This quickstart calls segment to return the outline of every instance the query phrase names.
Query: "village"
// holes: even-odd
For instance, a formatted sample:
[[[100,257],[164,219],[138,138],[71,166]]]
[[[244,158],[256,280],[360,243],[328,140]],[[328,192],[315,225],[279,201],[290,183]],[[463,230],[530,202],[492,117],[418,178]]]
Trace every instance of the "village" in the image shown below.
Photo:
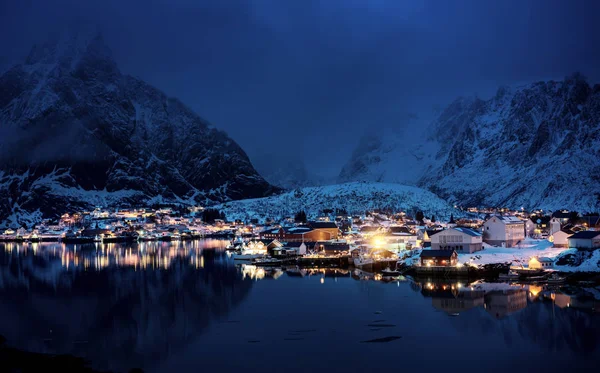
[[[0,236],[0,242],[14,242],[28,244],[39,242],[61,242],[65,244],[84,244],[127,243],[161,241],[181,241],[214,238],[228,240],[227,253],[233,260],[249,262],[259,266],[273,266],[287,264],[306,266],[345,267],[349,265],[368,273],[377,273],[389,276],[412,273],[435,277],[490,275],[483,268],[491,269],[502,279],[523,279],[544,280],[544,274],[552,271],[571,272],[597,272],[600,249],[600,216],[562,210],[549,213],[469,208],[464,217],[441,222],[433,216],[427,218],[419,211],[412,216],[404,212],[369,211],[359,215],[349,215],[345,211],[325,209],[321,215],[308,217],[302,210],[291,216],[278,219],[273,218],[228,221],[222,212],[198,207],[180,209],[163,207],[159,208],[109,210],[100,208],[90,211],[63,215],[55,221],[47,220],[29,229],[23,227],[6,229]]]

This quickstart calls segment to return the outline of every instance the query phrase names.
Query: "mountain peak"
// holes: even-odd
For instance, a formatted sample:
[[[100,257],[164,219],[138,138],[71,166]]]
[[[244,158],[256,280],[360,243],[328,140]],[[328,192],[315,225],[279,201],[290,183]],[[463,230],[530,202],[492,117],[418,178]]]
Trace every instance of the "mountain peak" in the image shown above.
[[[102,60],[110,62],[114,64],[111,50],[105,43],[101,32],[95,27],[69,27],[58,33],[51,34],[46,40],[34,46],[31,50],[25,61],[25,65],[33,66],[40,65],[51,65],[60,66],[73,71],[83,58],[98,60]]]

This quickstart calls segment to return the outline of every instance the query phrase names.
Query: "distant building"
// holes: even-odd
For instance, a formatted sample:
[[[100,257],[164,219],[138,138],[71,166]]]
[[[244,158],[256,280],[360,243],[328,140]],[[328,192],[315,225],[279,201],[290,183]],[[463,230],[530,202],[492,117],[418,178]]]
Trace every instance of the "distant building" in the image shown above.
[[[567,229],[563,229],[556,232],[552,234],[549,238],[550,241],[553,242],[553,246],[556,247],[565,247],[565,248],[569,246],[569,244],[568,239],[575,233],[572,231]]]
[[[458,257],[456,251],[452,250],[423,250],[420,255],[421,265],[424,266],[455,266],[458,261]]]
[[[558,210],[560,211],[555,211],[552,215],[552,220],[558,221],[562,224],[566,224],[569,221],[571,213],[567,210]]]
[[[565,224],[563,221],[557,218],[553,217],[550,221],[549,226],[550,224],[550,235],[551,235],[561,230],[561,226]]]
[[[261,234],[261,238],[266,239],[276,239],[282,242],[312,242],[338,239],[341,233],[335,222],[310,222],[306,225],[290,227],[281,227],[276,229],[263,231]]]
[[[591,231],[581,231],[574,234],[568,238],[569,247],[581,249],[595,249],[600,248],[600,231]]]
[[[596,215],[586,215],[582,217],[578,220],[582,221],[584,226],[591,230],[600,230],[600,216]]]
[[[471,253],[482,250],[482,234],[470,228],[462,227],[454,227],[448,229],[436,232],[430,237],[432,250],[455,250],[462,253]]]
[[[516,246],[521,241],[525,238],[525,222],[514,216],[492,216],[483,224],[483,241],[493,246],[512,247]]]

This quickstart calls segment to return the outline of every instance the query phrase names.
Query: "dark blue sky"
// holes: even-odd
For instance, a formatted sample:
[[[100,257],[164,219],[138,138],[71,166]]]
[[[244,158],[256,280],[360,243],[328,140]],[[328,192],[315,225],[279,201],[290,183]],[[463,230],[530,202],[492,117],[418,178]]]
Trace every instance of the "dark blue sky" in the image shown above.
[[[559,79],[575,71],[582,71],[592,84],[600,81],[600,29],[596,23],[600,10],[600,2],[579,0],[495,1],[465,0],[448,1],[350,0],[213,0],[132,0],[5,0],[0,3],[0,65],[5,66],[21,60],[35,42],[70,22],[99,25],[123,72],[138,76],[183,101],[216,126],[225,130],[254,158],[273,152],[301,154],[309,166],[324,174],[337,174],[362,133],[376,126],[401,126],[407,112],[426,116],[436,107],[442,107],[457,96],[477,94],[484,97],[491,95],[499,85],[521,83],[544,79]]]

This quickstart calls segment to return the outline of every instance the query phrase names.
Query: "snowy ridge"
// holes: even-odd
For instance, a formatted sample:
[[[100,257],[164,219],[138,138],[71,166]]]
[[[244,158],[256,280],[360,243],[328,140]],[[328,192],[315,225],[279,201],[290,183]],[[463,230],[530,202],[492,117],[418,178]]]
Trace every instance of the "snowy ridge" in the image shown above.
[[[303,209],[310,217],[320,215],[324,209],[344,209],[350,214],[362,214],[367,210],[382,208],[390,208],[396,211],[402,210],[412,214],[419,209],[427,216],[434,215],[441,218],[449,218],[455,211],[449,204],[432,193],[417,187],[386,183],[353,182],[349,183],[315,187],[301,188],[278,195],[264,198],[243,200],[224,203],[213,207],[223,211],[228,219],[236,219],[247,220],[251,218],[280,218],[292,215]]]
[[[379,135],[359,147],[340,175],[341,180],[369,180],[412,183],[430,190],[453,203],[465,206],[499,206],[503,207],[554,210],[565,208],[586,212],[600,210],[600,85],[591,87],[581,75],[575,74],[562,81],[539,82],[516,88],[501,87],[493,98],[486,100],[475,98],[459,98],[447,107],[422,135],[392,136],[388,134]]]

